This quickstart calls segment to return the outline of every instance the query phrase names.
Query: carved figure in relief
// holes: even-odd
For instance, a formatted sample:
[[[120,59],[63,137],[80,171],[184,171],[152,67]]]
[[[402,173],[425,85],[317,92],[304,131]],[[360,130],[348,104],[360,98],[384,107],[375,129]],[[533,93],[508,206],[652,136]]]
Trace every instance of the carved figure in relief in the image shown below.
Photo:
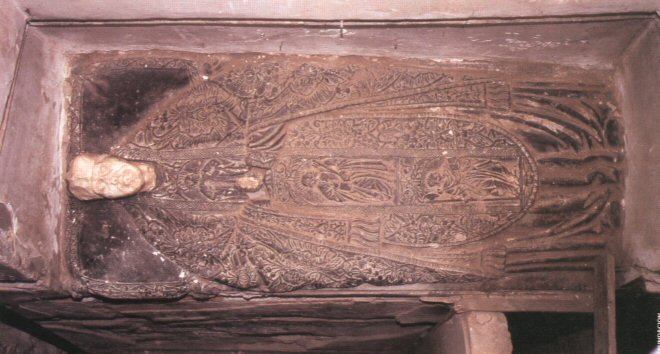
[[[380,285],[436,281],[459,282],[499,277],[503,272],[505,252],[502,247],[485,244],[463,251],[452,247],[483,239],[508,226],[529,206],[522,199],[529,201],[534,193],[533,178],[521,178],[534,173],[532,164],[522,147],[504,132],[480,123],[439,116],[368,117],[333,117],[336,126],[363,126],[365,121],[372,129],[348,129],[342,139],[324,140],[318,128],[328,121],[313,117],[265,129],[247,148],[272,154],[273,158],[256,167],[250,163],[244,150],[231,150],[223,147],[203,153],[218,157],[197,158],[195,149],[180,149],[157,155],[158,164],[167,171],[164,184],[143,198],[161,206],[149,206],[128,200],[122,205],[134,220],[141,234],[164,255],[194,274],[242,289],[257,288],[269,291],[288,291],[301,288],[348,286],[366,282]],[[205,203],[205,208],[219,208],[229,205],[242,205],[228,212],[200,210],[196,204],[188,203],[189,213],[182,212],[178,200]],[[418,128],[392,138],[391,131],[399,126]],[[327,143],[301,148],[300,141],[307,138]],[[127,148],[117,151],[128,156],[144,154],[142,150]],[[217,220],[232,227],[219,234]],[[466,145],[472,147],[468,157],[461,154]],[[424,144],[417,144],[420,137],[426,139]]]
[[[83,200],[101,199],[106,198],[112,199],[130,196],[140,192],[152,191],[156,185],[156,173],[153,164],[126,160],[105,154],[81,154],[72,160],[66,177],[70,192],[77,198]]]
[[[383,161],[360,159],[332,158],[313,159],[299,158],[291,162],[296,166],[290,176],[289,192],[294,194],[301,199],[313,204],[326,204],[330,202],[341,203],[348,202],[363,203],[388,201],[393,198],[393,186],[394,182],[391,169]]]
[[[517,222],[531,207],[539,187],[537,165],[519,137],[487,115],[451,114],[418,108],[449,106],[506,110],[511,103],[507,84],[466,78],[462,80],[444,74],[407,71],[367,70],[356,65],[334,70],[307,64],[292,68],[272,63],[224,74],[184,92],[143,119],[112,151],[125,158],[150,160],[163,178],[159,186],[127,185],[126,190],[152,192],[116,204],[135,221],[139,233],[168,258],[198,276],[242,289],[285,291],[303,288],[356,286],[362,283],[385,285],[425,282],[462,282],[502,276],[506,251],[502,244],[485,240]],[[91,188],[90,197],[117,197],[125,194],[100,193]],[[83,200],[88,196],[72,189],[72,193]]]

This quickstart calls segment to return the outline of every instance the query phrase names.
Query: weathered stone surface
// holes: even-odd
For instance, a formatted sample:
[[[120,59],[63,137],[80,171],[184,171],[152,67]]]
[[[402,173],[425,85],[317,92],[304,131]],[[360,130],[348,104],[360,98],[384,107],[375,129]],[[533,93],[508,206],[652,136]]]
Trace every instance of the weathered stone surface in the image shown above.
[[[25,28],[26,16],[20,9],[20,7],[12,1],[8,1],[0,4],[0,14],[5,20],[0,25],[0,34],[2,34],[0,41],[0,65],[4,68],[0,74],[0,144],[3,139],[3,131],[6,123],[4,122],[6,105],[8,101],[8,97],[12,89],[16,66],[18,65],[19,60],[19,50],[22,44],[23,36]]]
[[[14,81],[13,95],[5,112],[5,117],[0,128],[0,135],[4,136],[0,150],[0,201],[11,211],[12,219],[11,231],[3,233],[6,237],[0,238],[0,258],[4,258],[13,269],[24,275],[27,280],[41,280],[43,284],[57,289],[60,281],[68,281],[59,277],[61,270],[59,251],[60,222],[63,214],[60,183],[64,171],[60,169],[62,142],[59,132],[60,122],[57,118],[63,106],[53,98],[60,95],[64,72],[54,70],[58,65],[45,66],[44,62],[52,58],[55,54],[43,52],[43,38],[27,30],[23,42],[21,58]]]
[[[428,2],[416,3],[400,0],[386,0],[362,2],[358,5],[350,6],[343,0],[334,0],[312,5],[303,1],[268,0],[255,3],[245,3],[239,2],[221,3],[205,0],[196,0],[192,2],[180,0],[165,2],[161,0],[153,0],[147,4],[123,0],[118,1],[112,5],[100,0],[91,1],[85,6],[75,6],[66,1],[16,0],[17,5],[30,11],[35,18],[40,20],[65,19],[101,20],[106,19],[134,19],[139,20],[147,18],[195,19],[202,18],[295,19],[319,19],[332,20],[341,19],[386,20],[400,19],[479,18],[558,16],[581,14],[590,14],[656,11],[659,5],[653,0],[630,0],[625,2],[592,0],[569,2],[558,0],[522,1],[512,0],[503,0],[494,7],[491,2],[482,0],[468,1],[452,0],[441,3]]]
[[[371,298],[282,299],[268,298],[247,300],[234,298],[214,299],[204,302],[187,299],[172,303],[110,304],[89,298],[80,303],[66,299],[23,303],[14,310],[36,321],[45,328],[91,352],[119,352],[149,350],[196,350],[261,352],[274,350],[287,352],[340,351],[350,350],[384,352],[405,352],[415,347],[420,337],[434,324],[446,320],[450,307],[440,304],[434,305],[424,304],[415,299]]]
[[[477,354],[483,353],[502,354],[510,354],[513,350],[511,339],[507,324],[507,319],[503,313],[493,312],[466,312],[455,315],[445,322],[438,325],[427,333],[419,349],[423,353],[454,353]]]
[[[30,353],[53,354],[64,354],[65,352],[50,344],[34,337],[29,334],[2,323],[0,323],[0,353],[4,353],[8,354],[15,353]]]
[[[660,226],[660,221],[658,217],[660,186],[656,181],[660,180],[660,155],[658,151],[660,131],[660,123],[655,118],[660,112],[660,102],[656,99],[660,80],[660,66],[657,60],[646,60],[660,55],[660,35],[658,31],[658,19],[654,23],[650,24],[631,45],[629,51],[623,56],[617,77],[617,83],[622,86],[622,110],[626,118],[626,138],[628,161],[626,189],[626,204],[625,233],[622,239],[620,256],[617,260],[621,267],[628,270],[624,282],[629,281],[641,275],[646,281],[648,292],[660,293],[660,257],[658,257]]]

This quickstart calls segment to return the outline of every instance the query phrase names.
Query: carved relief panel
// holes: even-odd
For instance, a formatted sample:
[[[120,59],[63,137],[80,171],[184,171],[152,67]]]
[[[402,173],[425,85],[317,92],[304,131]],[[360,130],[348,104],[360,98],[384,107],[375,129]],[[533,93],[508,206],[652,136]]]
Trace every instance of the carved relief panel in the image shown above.
[[[117,298],[176,297],[189,291],[210,292],[233,289],[275,292],[317,288],[351,287],[361,285],[435,284],[439,286],[516,288],[521,286],[525,274],[553,271],[568,272],[586,268],[582,261],[605,247],[607,240],[618,233],[620,214],[622,151],[617,113],[604,85],[595,77],[590,85],[565,81],[539,81],[497,71],[389,59],[247,55],[166,55],[157,59],[144,59],[137,53],[128,57],[82,58],[71,80],[74,101],[70,108],[71,158],[82,153],[102,153],[155,166],[157,178],[155,188],[127,198],[97,202],[70,200],[67,233],[70,266],[81,282],[81,291]],[[140,240],[104,248],[111,260],[122,246],[161,259],[161,271],[151,274],[128,271],[123,275],[93,259],[95,228],[109,228],[104,237]],[[107,87],[127,85],[126,76],[136,72],[151,75],[162,82],[137,96],[145,106],[123,113],[110,103]],[[538,287],[552,289],[557,283],[543,282]]]

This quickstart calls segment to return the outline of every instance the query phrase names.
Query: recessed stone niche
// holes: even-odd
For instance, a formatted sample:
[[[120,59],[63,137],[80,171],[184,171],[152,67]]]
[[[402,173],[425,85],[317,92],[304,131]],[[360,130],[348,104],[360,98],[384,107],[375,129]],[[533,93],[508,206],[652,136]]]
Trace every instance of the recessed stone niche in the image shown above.
[[[646,289],[653,290],[655,262],[647,252],[654,221],[640,221],[655,209],[644,192],[657,190],[657,183],[643,182],[644,174],[657,176],[657,166],[640,163],[651,158],[657,123],[648,117],[659,109],[649,92],[658,88],[658,16],[645,14],[474,21],[330,21],[66,22],[35,22],[25,28],[2,128],[0,211],[0,276],[3,304],[78,347],[89,352],[163,350],[274,351],[356,351],[395,352],[446,350],[511,352],[505,312],[549,312],[593,314],[593,351],[614,352],[615,265],[622,284],[636,277],[635,269],[645,264]],[[149,186],[130,187],[137,172],[149,171]],[[81,167],[68,171],[77,157]]]

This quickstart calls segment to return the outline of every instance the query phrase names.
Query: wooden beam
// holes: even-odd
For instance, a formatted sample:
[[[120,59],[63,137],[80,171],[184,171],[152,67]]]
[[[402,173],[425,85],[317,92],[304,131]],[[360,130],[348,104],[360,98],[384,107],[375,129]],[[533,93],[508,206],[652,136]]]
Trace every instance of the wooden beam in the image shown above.
[[[615,293],[615,282],[614,259],[610,252],[598,258],[595,262],[594,273],[594,289],[593,302],[594,324],[594,352],[597,354],[616,354],[616,324]]]
[[[505,294],[501,293],[493,294],[474,294],[440,297],[422,297],[420,301],[431,303],[440,303],[453,304],[453,308],[455,312],[479,311],[510,312],[572,312],[587,313],[593,311],[593,295],[588,292],[552,292],[544,293],[513,293]]]

